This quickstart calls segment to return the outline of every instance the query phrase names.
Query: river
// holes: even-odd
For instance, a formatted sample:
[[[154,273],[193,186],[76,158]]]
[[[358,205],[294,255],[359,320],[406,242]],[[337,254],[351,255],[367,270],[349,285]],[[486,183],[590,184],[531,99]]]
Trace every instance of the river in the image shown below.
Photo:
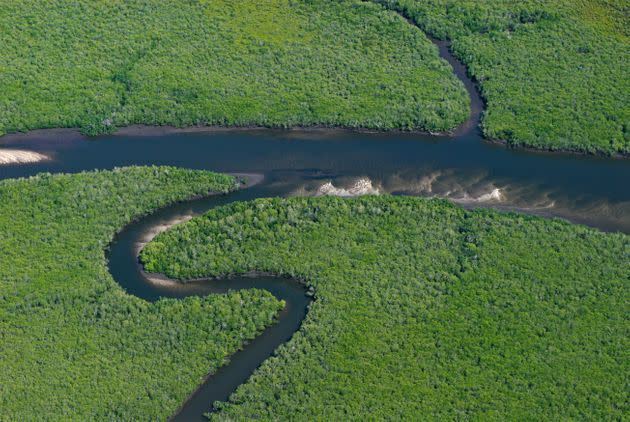
[[[297,330],[310,302],[301,286],[293,281],[266,276],[242,277],[227,280],[199,281],[183,285],[158,285],[147,280],[137,262],[137,244],[151,227],[196,214],[229,202],[269,196],[336,194],[348,196],[369,193],[403,194],[446,198],[468,207],[482,206],[562,218],[608,231],[630,232],[630,161],[600,157],[514,150],[484,141],[478,127],[482,102],[464,70],[449,53],[446,44],[437,42],[442,56],[450,62],[470,93],[472,106],[471,118],[450,136],[397,132],[373,133],[328,129],[293,130],[243,129],[174,130],[167,128],[131,127],[112,135],[88,140],[73,130],[44,130],[0,138],[1,147],[45,154],[50,160],[27,164],[0,165],[0,179],[29,176],[41,172],[74,172],[120,166],[160,164],[225,172],[261,173],[265,178],[259,185],[225,196],[217,196],[173,205],[129,226],[116,237],[109,252],[110,272],[127,292],[148,300],[223,292],[229,289],[260,287],[287,301],[287,306],[276,324],[231,358],[231,362],[208,380],[181,408],[175,418],[181,420],[200,419],[215,399],[223,400],[254,371],[256,367]]]

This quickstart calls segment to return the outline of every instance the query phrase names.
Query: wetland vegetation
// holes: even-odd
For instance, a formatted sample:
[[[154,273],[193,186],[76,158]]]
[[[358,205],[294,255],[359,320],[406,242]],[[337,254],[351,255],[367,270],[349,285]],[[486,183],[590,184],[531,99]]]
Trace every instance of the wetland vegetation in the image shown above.
[[[315,289],[315,301],[300,330],[253,374],[247,383],[239,387],[228,403],[216,403],[219,411],[211,415],[215,420],[318,418],[329,420],[384,419],[459,419],[621,419],[627,412],[626,389],[628,369],[627,304],[629,295],[630,237],[622,234],[607,234],[561,221],[486,210],[467,211],[442,200],[384,196],[352,199],[325,198],[263,199],[221,207],[157,236],[141,253],[146,269],[182,279],[261,270],[304,279]]]
[[[415,129],[436,132],[451,130],[468,118],[469,100],[463,86],[423,33],[395,13],[368,2],[345,0],[339,2],[278,0],[166,2],[150,0],[138,0],[115,3],[57,0],[44,3],[33,1],[5,1],[0,12],[0,134],[37,128],[80,127],[84,133],[94,135],[113,131],[117,127],[136,123],[179,126],[206,125],[287,127],[315,125],[381,129]]]
[[[88,136],[113,132],[117,127],[135,124],[186,126],[240,126],[293,127],[316,126],[449,132],[466,120],[471,105],[463,86],[423,33],[452,41],[451,50],[478,82],[486,107],[481,126],[487,139],[506,141],[509,146],[608,154],[630,155],[630,10],[624,0],[482,1],[459,0],[419,1],[415,0],[269,1],[204,1],[179,3],[138,0],[115,4],[57,0],[48,3],[8,1],[0,11],[0,70],[0,134],[39,128],[78,127]],[[410,18],[421,30],[405,22],[397,13]]]
[[[225,363],[229,356],[273,321],[283,304],[266,291],[250,290],[201,298],[163,299],[150,303],[125,293],[109,274],[104,253],[115,232],[133,219],[174,201],[212,192],[226,192],[235,188],[233,177],[206,172],[160,167],[145,167],[67,175],[42,174],[32,178],[0,181],[0,388],[0,420],[163,420],[172,415],[207,374]]]
[[[383,195],[357,198],[270,198],[228,203],[156,236],[140,253],[145,269],[182,281],[258,271],[305,281],[313,300],[301,327],[224,402],[206,403],[213,420],[513,419],[538,420],[622,420],[628,413],[630,266],[630,236],[620,233],[606,233],[564,221],[489,210],[466,210],[444,200]],[[154,0],[117,2],[8,0],[0,10],[0,135],[38,128],[79,127],[85,135],[102,135],[128,125],[309,127],[313,126],[450,132],[470,117],[470,101],[464,86],[424,33],[445,41],[477,82],[486,107],[481,123],[484,136],[514,146],[608,154],[630,154],[630,9],[622,0],[482,0],[306,0],[158,2]],[[161,166],[34,176],[0,181],[0,420],[163,420],[174,415],[208,373],[212,374],[291,307],[268,291],[254,288],[204,296],[145,300],[123,290],[108,270],[106,251],[115,234],[127,224],[175,201],[238,189],[234,176]],[[443,171],[448,196],[461,179],[469,179],[461,190],[491,186],[500,203],[502,189],[518,197],[520,183],[542,195],[525,196],[516,208],[569,214],[571,206],[622,229],[628,202],[623,186],[624,162],[593,157],[575,166],[570,157],[537,158],[500,149],[502,155],[463,148],[482,134],[463,126],[459,150],[408,149],[404,144],[353,143],[348,152],[326,143],[322,150],[274,140],[257,150],[248,140],[218,139],[202,147],[195,139],[149,153],[141,141],[124,152],[111,147],[34,152],[16,140],[18,148],[0,150],[3,178],[38,172],[113,167],[109,163],[165,163],[232,170],[234,163],[276,177],[260,190],[243,192],[241,199],[305,192],[306,182],[325,186],[323,178],[351,178],[363,172],[391,179],[394,192],[441,194],[432,186]],[[133,271],[139,269],[135,251],[128,254]]]
[[[143,250],[141,258],[147,270],[185,279],[260,270],[305,280],[313,289],[316,298],[301,328],[225,402],[216,403],[211,418],[230,420],[256,417],[271,419],[292,417],[346,419],[378,418],[510,418],[555,419],[563,417],[594,419],[622,418],[628,409],[625,400],[628,368],[627,305],[630,268],[630,239],[624,234],[607,234],[567,222],[488,210],[467,211],[446,201],[384,195],[379,197],[262,199],[231,203],[156,236]],[[4,256],[0,266],[1,399],[2,418],[123,419],[164,419],[172,415],[207,374],[229,361],[229,356],[273,322],[283,303],[264,290],[253,289],[201,298],[161,299],[152,304],[125,293],[106,270],[104,251],[115,232],[126,223],[169,202],[212,192],[228,192],[236,187],[233,177],[165,167],[144,167],[65,175],[42,174],[31,178],[0,181],[0,247]]]
[[[630,154],[630,7],[626,0],[534,0],[516,1],[494,0],[376,0],[385,6],[402,12],[429,34],[440,39],[452,40],[452,52],[467,66],[469,74],[477,80],[487,108],[483,117],[482,127],[485,137],[507,141],[509,145],[554,150]]]

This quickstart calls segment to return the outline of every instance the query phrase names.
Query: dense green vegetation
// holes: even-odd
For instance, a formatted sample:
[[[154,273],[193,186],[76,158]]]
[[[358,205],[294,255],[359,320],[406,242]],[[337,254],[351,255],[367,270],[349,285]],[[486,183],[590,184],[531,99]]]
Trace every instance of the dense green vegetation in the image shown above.
[[[173,201],[213,191],[227,192],[236,186],[232,177],[203,172],[162,168],[133,168],[69,175],[42,174],[33,178],[0,182],[0,420],[164,420],[174,412],[208,372],[218,367],[247,340],[254,337],[271,322],[282,304],[267,292],[254,290],[205,298],[165,299],[152,303],[127,295],[111,277],[106,266],[104,251],[115,232],[132,219]]]
[[[438,420],[620,420],[628,415],[628,376],[630,369],[628,322],[630,283],[630,236],[605,233],[559,221],[485,210],[467,211],[440,200],[384,196],[354,199],[322,198],[264,199],[221,207],[156,237],[144,250],[142,258],[148,269],[183,279],[258,269],[303,278],[315,288],[316,299],[300,330],[242,386],[212,417],[219,420],[293,420],[433,419]]]
[[[609,153],[630,153],[630,7],[627,0],[375,0],[410,17],[424,30],[435,37],[452,40],[453,53],[469,68],[469,73],[479,81],[482,94],[488,104],[483,120],[483,131],[488,138],[507,140],[510,145]]]
[[[24,1],[4,0],[0,12],[0,133],[51,127],[81,127],[86,134],[106,133],[118,126],[140,123],[159,125],[235,125],[292,126],[327,125],[389,129],[394,128],[444,131],[455,127],[469,116],[469,100],[460,81],[423,33],[395,13],[374,4],[351,0],[332,2],[323,0],[215,1],[169,1],[145,0],[102,2],[84,0]]]

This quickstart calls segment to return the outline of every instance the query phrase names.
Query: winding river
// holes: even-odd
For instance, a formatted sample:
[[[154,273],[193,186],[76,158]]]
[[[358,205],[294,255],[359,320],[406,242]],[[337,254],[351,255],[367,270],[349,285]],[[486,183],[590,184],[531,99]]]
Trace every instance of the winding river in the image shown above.
[[[447,44],[435,41],[443,58],[449,61],[471,95],[472,117],[451,136],[437,136],[409,133],[372,133],[325,129],[295,130],[245,129],[226,130],[222,129],[188,130],[136,127],[127,128],[114,135],[88,141],[74,130],[45,130],[0,138],[3,147],[46,155],[50,160],[33,163],[0,166],[0,178],[22,177],[42,172],[72,172],[129,165],[160,164],[228,172],[246,172],[264,175],[264,180],[253,186],[225,196],[215,196],[172,205],[125,228],[114,240],[108,253],[110,269],[113,276],[127,292],[150,301],[163,297],[179,297],[225,292],[231,289],[263,288],[288,303],[278,322],[233,356],[230,363],[208,378],[178,411],[173,420],[202,420],[214,400],[225,400],[269,356],[298,329],[311,300],[301,285],[291,280],[261,274],[218,280],[199,280],[183,284],[144,274],[137,260],[139,247],[156,227],[164,227],[230,202],[269,196],[338,194],[349,196],[370,193],[404,194],[447,198],[468,207],[482,206],[564,218],[605,230],[630,233],[630,161],[598,157],[513,150],[483,141],[478,125],[483,104],[465,70],[449,53]]]
[[[200,296],[250,288],[258,288],[267,290],[280,300],[284,300],[286,304],[276,323],[268,328],[244,348],[230,357],[230,363],[222,367],[214,374],[208,377],[198,389],[193,393],[172,418],[175,421],[185,421],[204,420],[203,414],[209,411],[213,401],[225,401],[240,384],[244,383],[258,366],[271,355],[279,345],[289,340],[294,332],[298,330],[312,299],[308,296],[303,284],[290,279],[263,274],[252,274],[236,277],[208,280],[195,280],[183,284],[177,281],[171,281],[163,276],[144,273],[137,257],[142,245],[156,234],[156,228],[161,230],[197,214],[205,212],[214,207],[237,201],[243,201],[267,195],[266,189],[254,186],[226,195],[214,196],[171,205],[128,226],[117,235],[112,243],[108,252],[109,269],[113,276],[127,292],[149,301],[154,301],[162,297],[179,298],[194,295]]]

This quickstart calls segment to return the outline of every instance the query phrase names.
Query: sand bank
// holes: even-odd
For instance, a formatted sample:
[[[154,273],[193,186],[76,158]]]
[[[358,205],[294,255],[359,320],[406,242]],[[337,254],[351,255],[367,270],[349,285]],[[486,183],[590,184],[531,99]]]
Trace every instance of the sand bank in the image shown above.
[[[0,149],[0,165],[12,164],[16,164],[33,163],[42,161],[49,160],[48,156],[36,152],[24,150],[10,149]]]

